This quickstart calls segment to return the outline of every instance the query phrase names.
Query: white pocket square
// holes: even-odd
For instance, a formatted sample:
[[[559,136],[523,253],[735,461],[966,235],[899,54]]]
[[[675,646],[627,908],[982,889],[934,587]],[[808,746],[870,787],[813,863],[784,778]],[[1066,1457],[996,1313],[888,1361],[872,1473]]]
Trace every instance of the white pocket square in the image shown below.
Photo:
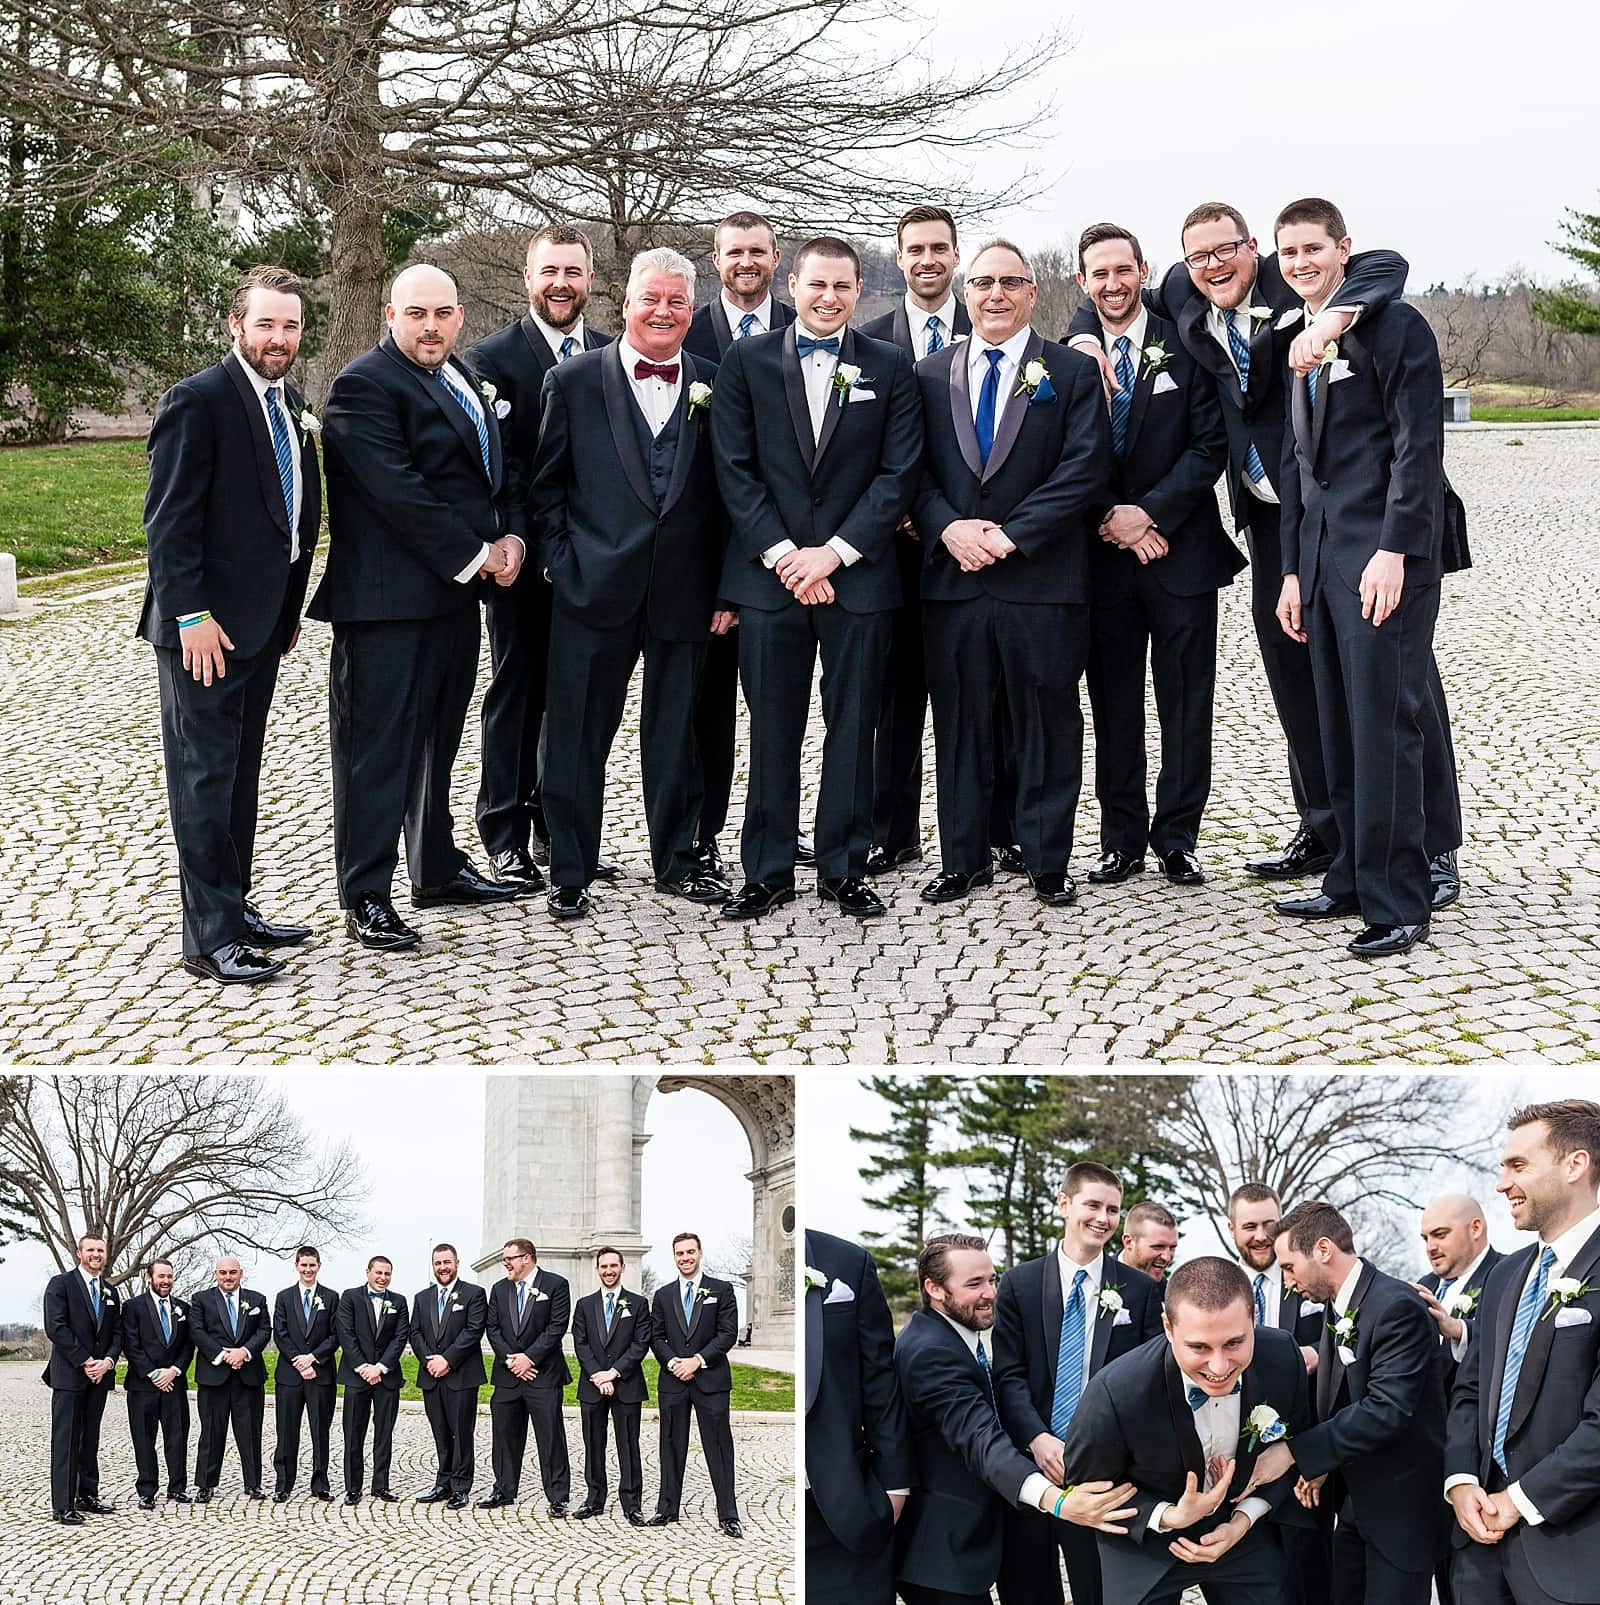
[[[496,418],[502,420],[509,416],[511,405],[509,401],[501,399],[494,402],[493,407]]]
[[[1283,313],[1278,319],[1274,326],[1275,329],[1283,329],[1291,326],[1304,317],[1304,308],[1291,308]]]
[[[1325,1311],[1325,1304],[1318,1302],[1303,1302],[1300,1306],[1300,1315],[1306,1315],[1320,1313]]]
[[[843,1304],[855,1301],[855,1295],[852,1289],[836,1277],[831,1288],[824,1301],[825,1306],[832,1304]]]
[[[532,1292],[532,1296],[535,1301],[549,1301],[549,1294],[535,1288]]]
[[[1335,358],[1330,367],[1328,378],[1330,383],[1346,379],[1352,376],[1352,371],[1349,361],[1343,358]]]
[[[704,1295],[700,1302],[706,1305],[712,1305],[717,1303],[717,1296],[709,1295]]]
[[[1152,393],[1154,395],[1177,391],[1178,387],[1174,379],[1168,373],[1159,373],[1156,378]]]
[[[1554,1319],[1555,1328],[1587,1325],[1591,1323],[1592,1316],[1589,1310],[1576,1306],[1569,1306],[1559,1309]]]
[[[1125,1309],[1120,1309],[1115,1314],[1112,1323],[1113,1327],[1133,1325],[1130,1312]]]
[[[869,389],[857,388],[851,389],[848,393],[848,402],[853,402],[876,399],[876,391]]]
[[[1339,1345],[1337,1350],[1340,1361],[1348,1367],[1355,1363],[1356,1356],[1353,1350],[1343,1345]]]

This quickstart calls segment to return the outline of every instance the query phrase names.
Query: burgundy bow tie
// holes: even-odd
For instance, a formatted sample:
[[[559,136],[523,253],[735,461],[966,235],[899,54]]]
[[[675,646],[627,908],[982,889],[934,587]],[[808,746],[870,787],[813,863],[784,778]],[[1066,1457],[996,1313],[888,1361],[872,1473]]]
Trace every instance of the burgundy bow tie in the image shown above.
[[[681,366],[677,363],[657,364],[641,359],[635,363],[634,374],[635,380],[643,380],[652,377],[657,377],[670,384],[676,384]]]

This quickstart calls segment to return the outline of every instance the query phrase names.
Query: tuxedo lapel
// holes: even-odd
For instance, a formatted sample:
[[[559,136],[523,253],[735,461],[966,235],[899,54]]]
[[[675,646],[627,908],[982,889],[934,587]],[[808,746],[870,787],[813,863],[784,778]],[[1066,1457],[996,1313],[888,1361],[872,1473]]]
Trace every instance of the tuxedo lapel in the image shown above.
[[[792,423],[802,458],[808,470],[814,469],[817,454],[806,391],[797,345],[797,323],[787,327],[782,339],[780,360],[784,387]]]
[[[978,447],[970,390],[968,365],[964,348],[953,344],[950,349],[950,394],[953,426],[959,448],[966,464],[976,478],[982,475],[983,467]]]
[[[426,372],[404,357],[394,344],[391,336],[385,335],[379,346],[448,422],[481,471],[484,464],[475,428],[467,409],[446,391],[441,370]]]
[[[633,420],[633,414],[637,409],[622,364],[619,341],[607,347],[602,355],[601,366],[603,397],[613,442],[627,481],[643,505],[653,513],[658,509],[650,487]]]
[[[831,390],[824,404],[822,424],[817,443],[813,468],[815,473],[840,423],[845,407],[850,404],[847,395],[843,396]],[[840,363],[854,362],[854,332],[846,329],[841,337]],[[870,384],[874,376],[864,374],[861,382],[864,388]]]
[[[1141,352],[1136,353],[1136,380],[1130,411],[1123,460],[1133,451],[1152,397],[1156,375],[1148,371],[1148,365]],[[1152,316],[1146,321],[1145,344],[1150,344],[1153,336],[1159,337],[1156,333],[1158,321]]]
[[[909,352],[914,364],[922,354],[916,351],[914,347],[905,298],[895,308],[893,327],[894,331],[893,338]]]
[[[805,1295],[806,1392],[805,1409],[808,1415],[818,1396],[822,1376],[823,1354],[823,1310],[824,1294],[822,1288],[811,1288]]]
[[[1259,373],[1266,377],[1256,382],[1255,389],[1258,394],[1265,391],[1275,361],[1273,327],[1274,317],[1250,321],[1253,325],[1249,332],[1249,344],[1252,377]],[[1229,367],[1234,373],[1234,386],[1236,393],[1240,392],[1237,374],[1230,360]],[[1241,392],[1241,404],[1245,400]]]
[[[1194,1420],[1194,1412],[1187,1400],[1187,1386],[1169,1346],[1163,1365],[1163,1374],[1175,1438],[1181,1453],[1185,1471],[1195,1475],[1198,1487],[1204,1488],[1206,1473],[1206,1461]]]
[[[1186,346],[1219,382],[1227,387],[1236,404],[1243,410],[1244,394],[1230,351],[1225,351],[1210,333],[1207,323],[1211,303],[1197,292],[1185,302],[1177,321],[1177,329]],[[1256,352],[1251,351],[1253,373]]]
[[[274,521],[287,537],[290,533],[287,507],[285,503],[275,452],[258,397],[237,356],[230,353],[223,364],[244,408],[254,449],[259,483],[263,501]],[[285,412],[285,425],[289,428],[289,415]]]
[[[1115,1316],[1097,1305],[1091,1312],[1092,1321],[1087,1376],[1093,1376],[1105,1362]],[[1121,1280],[1115,1259],[1108,1254],[1104,1256],[1101,1284],[1103,1290],[1120,1288]]]
[[[719,362],[724,358],[729,347],[733,342],[732,332],[720,294],[710,302],[710,320],[717,347]],[[772,326],[777,326],[775,317]]]
[[[1040,1302],[1049,1375],[1053,1387],[1059,1363],[1060,1338],[1064,1307],[1058,1256],[1056,1251],[1041,1263],[1043,1274],[1040,1291]]]
[[[1276,1328],[1293,1334],[1297,1329],[1301,1305],[1300,1293],[1292,1291],[1285,1287],[1280,1294],[1280,1306]]]
[[[1556,1318],[1554,1313],[1546,1317],[1541,1309],[1535,1320],[1519,1375],[1507,1436],[1517,1432],[1525,1422],[1539,1394],[1556,1332]],[[1564,1273],[1581,1284],[1600,1261],[1600,1230],[1596,1230],[1577,1253]]]
[[[703,414],[692,421],[688,418],[688,395],[694,376],[690,357],[680,351],[682,371],[674,417],[677,429],[677,442],[671,479],[660,509],[663,516],[671,509],[683,492],[699,445],[702,430]]]
[[[1536,1244],[1518,1252],[1514,1257],[1514,1270],[1508,1274],[1507,1290],[1496,1312],[1493,1336],[1491,1385],[1484,1398],[1485,1414],[1491,1432],[1484,1445],[1485,1466],[1492,1452],[1492,1432],[1498,1413],[1511,1334],[1527,1275],[1538,1251]]]
[[[1316,401],[1312,410],[1310,423],[1311,439],[1311,466],[1315,465],[1324,429],[1331,385],[1330,378],[1331,370],[1321,370],[1318,377]],[[1303,380],[1300,387],[1303,391],[1308,388]]]
[[[548,342],[535,324],[530,312],[519,319],[519,328],[541,375],[556,365],[557,360]]]
[[[1245,1448],[1249,1440],[1248,1424],[1251,1412],[1265,1401],[1253,1366],[1246,1368],[1241,1377],[1240,1406],[1239,1411],[1240,1439],[1231,1457],[1235,1460],[1235,1471],[1229,1493],[1235,1496],[1247,1485],[1260,1449],[1259,1443],[1254,1450]]]
[[[992,478],[1004,464],[1018,437],[1032,403],[1025,393],[1018,391],[1006,399],[988,461],[983,470],[981,477],[985,482]],[[1028,363],[1042,356],[1044,343],[1042,337],[1031,331],[1018,366],[1018,381],[1020,386],[1020,374]]]
[[[1298,376],[1291,375],[1291,422],[1299,458],[1308,470],[1314,467],[1315,448],[1313,443],[1309,399],[1305,385]]]

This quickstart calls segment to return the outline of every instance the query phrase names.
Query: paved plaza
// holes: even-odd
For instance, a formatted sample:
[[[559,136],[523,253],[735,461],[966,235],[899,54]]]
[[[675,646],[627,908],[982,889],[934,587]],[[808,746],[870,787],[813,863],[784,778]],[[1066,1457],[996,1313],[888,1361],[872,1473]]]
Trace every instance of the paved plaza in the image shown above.
[[[0,1364],[0,1605],[353,1605],[724,1605],[785,1605],[794,1599],[794,1425],[792,1416],[736,1414],[734,1428],[743,1541],[720,1534],[698,1441],[692,1434],[680,1525],[637,1531],[616,1510],[614,1453],[611,1462],[612,1495],[606,1516],[583,1522],[550,1519],[540,1491],[531,1439],[518,1505],[490,1512],[416,1505],[413,1496],[432,1485],[433,1444],[421,1404],[403,1403],[396,1430],[392,1483],[398,1504],[322,1502],[309,1497],[309,1446],[304,1446],[295,1497],[284,1506],[245,1498],[231,1444],[217,1498],[211,1505],[137,1507],[124,1393],[109,1401],[102,1431],[102,1496],[119,1506],[112,1517],[90,1517],[85,1528],[63,1528],[50,1519],[49,1464],[50,1397],[35,1362]],[[657,1486],[655,1417],[647,1410],[642,1431],[646,1508]],[[489,1489],[489,1418],[479,1411],[476,1498]],[[567,1412],[577,1499],[581,1499],[581,1441],[576,1411]],[[271,1485],[272,1401],[268,1400],[264,1432],[267,1483]],[[335,1417],[333,1481],[339,1486],[341,1455]],[[199,1424],[191,1419],[190,1467]]]
[[[378,957],[345,938],[333,882],[326,692],[329,628],[312,623],[284,669],[267,746],[256,894],[266,914],[316,926],[286,975],[263,987],[219,990],[180,971],[175,855],[167,824],[152,651],[133,637],[138,587],[41,604],[0,632],[0,1057],[28,1064],[353,1060],[372,1063],[463,1062],[1056,1063],[1161,1058],[1310,1065],[1395,1060],[1439,1065],[1534,1053],[1565,1063],[1600,1053],[1600,875],[1596,841],[1600,762],[1600,429],[1483,427],[1450,432],[1447,467],[1468,508],[1476,569],[1446,580],[1437,651],[1452,710],[1467,825],[1462,902],[1436,920],[1432,942],[1400,960],[1370,965],[1342,951],[1350,930],[1287,923],[1269,912],[1274,890],[1242,873],[1241,860],[1282,843],[1294,825],[1283,756],[1251,630],[1245,584],[1224,592],[1214,791],[1199,849],[1209,884],[1180,891],[1155,874],[1107,889],[1082,885],[1097,852],[1098,814],[1090,794],[1078,817],[1078,906],[1047,911],[1019,879],[936,910],[915,895],[935,863],[930,732],[924,865],[879,882],[890,916],[864,926],[822,913],[804,875],[801,901],[756,924],[731,924],[653,890],[639,798],[635,702],[614,759],[605,845],[626,869],[619,884],[597,885],[595,917],[558,928],[537,898],[483,912],[419,910],[420,951]],[[456,772],[457,837],[483,861],[471,824],[478,770],[476,710]],[[806,809],[814,805],[820,713],[807,752]]]

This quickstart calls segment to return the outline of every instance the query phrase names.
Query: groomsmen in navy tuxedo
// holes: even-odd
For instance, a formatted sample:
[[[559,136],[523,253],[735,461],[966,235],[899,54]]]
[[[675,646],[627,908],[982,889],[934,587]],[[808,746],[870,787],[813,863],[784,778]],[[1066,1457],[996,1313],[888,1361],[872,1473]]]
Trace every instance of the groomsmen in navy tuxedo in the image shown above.
[[[67,1525],[83,1525],[83,1513],[108,1514],[115,1507],[99,1498],[98,1437],[106,1400],[115,1387],[116,1363],[122,1351],[121,1300],[105,1280],[106,1241],[95,1234],[86,1234],[78,1240],[75,1269],[52,1277],[45,1289],[42,1320],[51,1348],[43,1379],[51,1390],[51,1494],[54,1520]]]
[[[544,803],[551,840],[549,910],[558,920],[582,917],[591,907],[587,887],[598,871],[607,761],[640,656],[644,663],[640,738],[642,781],[656,890],[702,904],[721,904],[730,893],[727,882],[703,868],[694,849],[704,783],[694,741],[696,695],[708,638],[733,626],[733,614],[716,603],[725,527],[707,430],[716,368],[682,351],[693,308],[694,267],[681,253],[664,248],[642,252],[632,262],[623,303],[624,335],[612,345],[553,368],[547,377],[528,513],[553,590]]]
[[[573,1514],[575,1520],[589,1519],[604,1513],[607,1494],[606,1454],[609,1423],[615,1423],[620,1509],[630,1525],[643,1527],[640,1434],[642,1407],[648,1400],[648,1386],[640,1364],[651,1348],[651,1313],[645,1296],[624,1287],[625,1260],[620,1250],[602,1246],[595,1258],[598,1289],[575,1303],[572,1322],[573,1344],[579,1367],[578,1393],[584,1448],[585,1501]]]
[[[1569,1099],[1523,1107],[1510,1116],[1497,1185],[1519,1230],[1535,1233],[1532,1245],[1500,1260],[1489,1274],[1478,1304],[1450,1406],[1445,1457],[1445,1493],[1456,1513],[1452,1586],[1458,1605],[1577,1605],[1594,1599],[1600,1570],[1600,1167],[1600,1105],[1585,1099]]]
[[[824,737],[817,823],[818,896],[858,919],[881,916],[885,906],[864,879],[872,832],[872,746],[892,616],[902,592],[893,549],[920,470],[922,429],[910,359],[902,350],[847,327],[861,290],[859,255],[843,240],[820,236],[799,247],[790,281],[799,317],[790,329],[733,343],[718,374],[711,426],[719,483],[731,526],[720,594],[740,609],[740,676],[750,713],[750,780],[742,838],[743,889],[722,908],[727,919],[755,919],[794,899],[800,800],[800,767],[815,665],[821,655]]]
[[[548,851],[541,790],[552,593],[538,562],[527,562],[509,587],[485,585],[484,600],[493,674],[482,701],[481,776],[476,805],[476,824],[496,878],[535,892],[545,884],[535,861]],[[494,409],[500,420],[508,503],[507,524],[527,539],[526,506],[542,410],[541,392],[546,373],[575,355],[604,346],[611,338],[586,325],[584,314],[593,285],[592,247],[586,235],[569,224],[551,223],[538,230],[529,242],[523,274],[529,309],[522,317],[479,340],[466,353],[469,364],[497,390]],[[614,876],[617,866],[601,859],[596,873]]]
[[[223,1256],[215,1263],[215,1286],[197,1292],[190,1305],[190,1325],[196,1348],[195,1375],[200,1432],[195,1473],[195,1500],[200,1503],[210,1502],[219,1484],[227,1437],[230,1427],[247,1496],[258,1501],[267,1497],[262,1486],[261,1446],[266,1374],[264,1353],[273,1335],[266,1297],[242,1285],[242,1267],[237,1257]]]
[[[144,513],[150,571],[137,633],[155,648],[160,678],[163,747],[171,820],[178,850],[185,970],[221,984],[260,982],[282,971],[283,961],[264,952],[306,940],[309,928],[266,921],[250,897],[263,742],[280,662],[295,645],[321,517],[321,485],[304,398],[288,381],[304,327],[304,291],[300,280],[282,268],[250,269],[235,292],[228,320],[234,348],[224,360],[168,390],[157,405],[148,441],[150,468]]]
[[[372,1498],[385,1502],[396,1502],[390,1483],[394,1429],[403,1381],[401,1362],[409,1331],[409,1312],[405,1298],[389,1289],[394,1267],[386,1256],[373,1256],[367,1263],[365,1284],[345,1290],[339,1302],[335,1320],[340,1352],[337,1379],[344,1389],[343,1419],[345,1506],[354,1506],[360,1503],[365,1479],[365,1444],[369,1420],[372,1427]]]
[[[274,1379],[276,1433],[274,1502],[288,1501],[296,1479],[302,1415],[308,1420],[312,1448],[311,1491],[319,1500],[333,1499],[329,1478],[329,1448],[336,1393],[335,1361],[338,1292],[319,1283],[320,1253],[313,1245],[301,1245],[295,1252],[296,1283],[280,1292],[275,1300],[272,1331],[278,1355]]]
[[[173,1268],[170,1261],[158,1257],[146,1269],[146,1294],[125,1300],[122,1307],[122,1341],[128,1367],[125,1380],[130,1434],[136,1463],[136,1492],[141,1509],[153,1509],[160,1481],[155,1439],[159,1428],[167,1478],[167,1501],[182,1504],[190,1503],[186,1458],[190,1419],[187,1372],[195,1351],[186,1302],[173,1296]]]
[[[432,1251],[433,1284],[418,1293],[413,1303],[409,1341],[419,1361],[418,1379],[436,1449],[436,1475],[432,1488],[417,1498],[418,1504],[447,1500],[449,1510],[465,1509],[469,1501],[475,1466],[475,1436],[479,1390],[486,1380],[481,1345],[487,1322],[487,1296],[483,1287],[459,1280],[459,1256],[453,1244],[440,1243]]]

